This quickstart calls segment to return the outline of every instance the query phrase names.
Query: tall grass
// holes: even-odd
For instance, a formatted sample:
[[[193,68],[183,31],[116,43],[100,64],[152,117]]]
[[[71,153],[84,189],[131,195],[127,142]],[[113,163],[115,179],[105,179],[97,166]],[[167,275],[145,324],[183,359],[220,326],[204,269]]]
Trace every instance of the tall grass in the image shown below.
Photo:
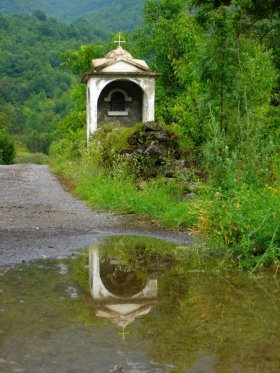
[[[196,222],[196,215],[191,207],[193,202],[178,202],[175,195],[172,195],[168,186],[161,182],[147,182],[144,189],[140,189],[129,177],[125,178],[116,178],[97,168],[89,161],[84,160],[79,163],[68,163],[67,171],[64,167],[64,172],[66,171],[67,176],[74,180],[75,187],[75,191],[81,199],[85,200],[92,208],[105,210],[119,213],[134,214],[149,218],[168,227],[178,229],[189,228],[193,228]]]
[[[206,207],[199,218],[198,228],[203,233],[207,240],[210,247],[215,251],[220,253],[225,252],[227,257],[238,261],[243,268],[256,268],[260,266],[274,264],[278,265],[280,257],[280,189],[276,187],[255,188],[250,185],[241,184],[238,188],[232,189],[228,191],[213,191],[208,197],[204,196],[208,202],[204,204]]]

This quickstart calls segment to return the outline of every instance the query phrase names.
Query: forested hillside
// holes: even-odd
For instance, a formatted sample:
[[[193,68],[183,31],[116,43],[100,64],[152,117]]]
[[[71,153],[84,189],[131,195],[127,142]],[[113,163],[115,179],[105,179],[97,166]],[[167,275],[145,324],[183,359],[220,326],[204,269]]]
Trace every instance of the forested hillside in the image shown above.
[[[72,22],[80,18],[86,19],[95,26],[104,27],[104,29],[116,32],[120,30],[132,30],[136,28],[142,20],[143,14],[143,8],[144,0],[65,0],[53,1],[55,0],[17,0],[13,1],[7,0],[0,0],[0,13],[9,14],[21,13],[31,15],[35,10],[40,10],[46,13],[47,15],[65,22]]]
[[[7,128],[10,133],[28,135],[26,139],[31,150],[46,151],[51,140],[49,134],[54,128],[57,121],[64,116],[72,104],[68,92],[74,76],[60,68],[61,58],[61,53],[68,49],[79,48],[81,44],[87,44],[92,42],[100,43],[107,35],[85,22],[77,22],[71,25],[65,25],[53,19],[44,18],[39,12],[36,16],[0,16],[0,127]]]
[[[132,31],[136,29],[141,23],[143,18],[143,8],[144,0],[114,0],[107,6],[103,6],[97,7],[95,11],[90,11],[89,7],[89,13],[84,15],[84,16],[90,23],[95,24],[106,29],[114,32],[123,31]]]

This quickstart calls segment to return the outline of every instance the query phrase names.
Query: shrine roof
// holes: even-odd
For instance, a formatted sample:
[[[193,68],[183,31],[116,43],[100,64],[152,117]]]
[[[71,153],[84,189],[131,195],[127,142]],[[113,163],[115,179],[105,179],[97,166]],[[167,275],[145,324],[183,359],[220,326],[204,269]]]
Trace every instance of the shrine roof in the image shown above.
[[[129,65],[133,66],[140,71],[149,71],[149,67],[148,66],[144,60],[134,59],[130,53],[125,50],[120,46],[117,47],[117,48],[111,51],[107,54],[105,58],[96,59],[92,61],[92,68],[93,72],[97,72],[102,70],[108,67],[116,64],[121,61]]]
[[[155,73],[150,71],[149,67],[145,61],[133,58],[131,54],[119,45],[117,48],[111,51],[103,58],[96,59],[92,61],[92,66],[90,71],[85,73],[82,78],[82,82],[86,83],[91,76],[101,76],[108,77],[112,76],[117,77],[121,76],[146,77],[156,77],[162,74]]]

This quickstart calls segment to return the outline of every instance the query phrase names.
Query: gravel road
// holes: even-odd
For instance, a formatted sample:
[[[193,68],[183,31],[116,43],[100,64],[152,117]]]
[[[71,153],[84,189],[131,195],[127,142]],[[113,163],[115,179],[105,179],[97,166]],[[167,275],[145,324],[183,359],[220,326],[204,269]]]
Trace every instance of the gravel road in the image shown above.
[[[50,173],[48,166],[17,164],[19,165],[0,166],[0,266],[4,266],[46,257],[57,257],[71,255],[80,248],[89,245],[106,236],[120,234],[136,234],[156,237],[181,242],[190,242],[189,235],[170,232],[150,225],[139,226],[138,222],[127,224],[124,217],[92,211],[81,201],[74,198],[63,188],[54,175]]]

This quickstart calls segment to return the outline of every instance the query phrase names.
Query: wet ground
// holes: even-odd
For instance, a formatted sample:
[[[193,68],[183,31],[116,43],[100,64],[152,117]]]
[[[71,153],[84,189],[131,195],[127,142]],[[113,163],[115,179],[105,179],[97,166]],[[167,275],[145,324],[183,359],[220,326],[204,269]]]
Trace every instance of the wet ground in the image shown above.
[[[185,242],[190,241],[190,237],[186,234],[170,232],[148,223],[141,224],[132,218],[128,223],[127,218],[103,213],[98,213],[91,210],[81,201],[74,198],[67,192],[50,172],[47,166],[27,164],[20,164],[8,166],[0,166],[0,266],[13,264],[40,258],[68,256],[80,248],[93,243],[99,238],[115,234],[137,234],[150,235],[176,241]]]
[[[233,270],[220,268],[213,258],[202,256],[192,247],[155,239],[132,236],[118,236],[105,239],[80,251],[80,253],[67,259],[43,259],[0,269],[0,372],[57,373],[82,372],[171,373],[278,373],[280,369],[280,291],[278,279],[269,273],[254,275]]]

